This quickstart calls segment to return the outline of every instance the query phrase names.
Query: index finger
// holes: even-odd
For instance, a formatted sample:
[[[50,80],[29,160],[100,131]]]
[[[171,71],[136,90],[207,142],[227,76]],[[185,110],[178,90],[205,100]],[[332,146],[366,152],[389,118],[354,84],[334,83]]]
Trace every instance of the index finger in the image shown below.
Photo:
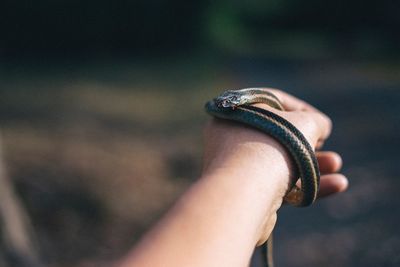
[[[309,111],[322,113],[321,111],[304,101],[278,89],[270,88],[265,88],[276,96],[282,104],[286,111]]]

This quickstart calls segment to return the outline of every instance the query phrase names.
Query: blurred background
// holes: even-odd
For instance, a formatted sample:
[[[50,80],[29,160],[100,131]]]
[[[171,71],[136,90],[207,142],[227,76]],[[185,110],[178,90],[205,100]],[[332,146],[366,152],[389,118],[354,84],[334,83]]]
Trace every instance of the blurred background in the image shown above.
[[[160,0],[114,1],[49,1],[2,0],[0,4],[0,126],[2,149],[0,168],[0,266],[31,266],[38,256],[45,266],[106,266],[129,250],[141,236],[200,174],[202,147],[201,130],[207,118],[202,106],[205,102],[225,89],[263,86],[280,88],[310,102],[331,116],[335,128],[325,148],[340,152],[344,159],[343,171],[350,180],[350,189],[345,193],[319,202],[309,208],[301,209],[284,206],[280,211],[275,236],[275,261],[277,266],[400,266],[399,189],[400,109],[400,2],[387,0],[375,1],[295,1],[291,0],[207,1]]]

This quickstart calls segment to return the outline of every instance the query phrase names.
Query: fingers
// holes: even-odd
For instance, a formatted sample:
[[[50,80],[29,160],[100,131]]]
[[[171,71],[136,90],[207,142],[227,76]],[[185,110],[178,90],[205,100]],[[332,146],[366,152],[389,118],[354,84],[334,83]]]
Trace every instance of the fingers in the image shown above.
[[[332,127],[332,123],[329,117],[311,105],[306,102],[278,89],[268,88],[264,89],[274,94],[281,102],[285,110],[290,112],[285,116],[292,122],[304,133],[308,133],[309,141],[312,141],[312,144],[318,148],[322,147],[324,140],[328,138],[331,132]],[[316,154],[320,170],[323,175],[321,178],[321,183],[320,196],[327,196],[345,190],[347,187],[347,180],[342,174],[332,174],[339,171],[342,165],[341,156],[334,152],[322,151],[324,152],[316,152]]]
[[[321,198],[329,196],[346,190],[348,186],[348,181],[346,177],[344,175],[340,174],[329,174],[321,176],[320,185],[320,189],[318,193],[318,198]]]
[[[336,153],[331,151],[319,151],[321,152],[316,152],[316,156],[318,161],[320,172],[323,174],[333,173],[337,172],[341,169],[342,165],[342,160],[339,154]]]
[[[265,89],[269,91],[278,97],[286,111],[302,111],[304,116],[311,117],[313,122],[314,122],[314,126],[318,132],[319,136],[318,140],[316,140],[316,147],[318,148],[322,146],[324,140],[328,138],[331,132],[332,126],[332,122],[330,118],[326,115],[311,105],[304,101],[282,91],[277,89],[267,88]]]
[[[343,191],[347,189],[348,185],[348,181],[346,177],[341,174],[335,173],[341,169],[342,165],[342,160],[339,154],[329,151],[324,151],[318,152],[316,154],[321,174],[322,174],[320,182],[320,189],[318,194],[318,198],[323,198]]]
[[[346,190],[348,186],[348,182],[347,178],[343,175],[335,172],[339,171],[342,166],[342,160],[339,154],[329,151],[325,151],[321,152],[317,152],[316,154],[321,174],[320,182],[320,186],[318,194],[318,198],[322,198],[338,193],[342,192]],[[301,182],[300,179],[297,183],[297,186],[301,187]]]
[[[308,134],[309,141],[317,148],[322,147],[324,140],[328,138],[331,132],[332,127],[332,123],[329,117],[308,103],[280,90],[271,88],[264,88],[274,94],[281,102],[285,110],[290,112],[284,116],[296,125],[303,133]],[[348,186],[348,181],[346,177],[341,174],[336,173],[342,168],[342,159],[337,153],[333,152],[324,151],[322,152],[316,152],[316,154],[322,176],[320,182],[320,189],[318,195],[319,198],[326,197],[346,190]]]

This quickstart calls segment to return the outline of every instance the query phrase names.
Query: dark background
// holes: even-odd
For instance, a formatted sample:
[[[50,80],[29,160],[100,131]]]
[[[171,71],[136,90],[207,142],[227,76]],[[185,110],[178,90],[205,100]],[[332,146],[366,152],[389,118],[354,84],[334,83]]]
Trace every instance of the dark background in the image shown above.
[[[326,147],[342,154],[344,159],[344,173],[350,178],[350,189],[345,193],[319,202],[309,208],[302,209],[287,207],[281,209],[275,234],[275,260],[277,266],[396,266],[400,264],[400,252],[398,178],[399,151],[400,73],[400,1],[384,1],[208,1],[155,0],[145,1],[0,1],[0,121],[4,156],[8,175],[12,179],[16,192],[32,223],[41,259],[46,266],[104,266],[124,254],[151,225],[199,175],[202,151],[201,130],[207,117],[203,111],[203,103],[225,89],[264,86],[280,88],[312,103],[332,117],[335,128]],[[0,266],[14,266],[5,248],[4,242],[0,247]]]
[[[167,54],[182,54],[182,52],[203,53],[217,52],[232,56],[232,52],[255,55],[282,56],[292,59],[294,54],[298,56],[330,58],[340,56],[355,58],[391,58],[398,55],[400,19],[398,13],[400,6],[399,1],[323,1],[313,0],[304,2],[285,0],[261,1],[197,1],[193,3],[181,0],[119,1],[25,1],[1,1],[1,41],[0,50],[4,58],[16,58],[25,59],[29,57],[81,58],[126,56],[151,58]]]

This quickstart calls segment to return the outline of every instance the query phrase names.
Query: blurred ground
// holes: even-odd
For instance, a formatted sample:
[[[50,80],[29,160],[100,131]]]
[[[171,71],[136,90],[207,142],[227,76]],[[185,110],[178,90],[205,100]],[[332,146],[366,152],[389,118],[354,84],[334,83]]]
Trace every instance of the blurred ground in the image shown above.
[[[101,266],[124,254],[151,225],[198,176],[201,166],[201,130],[207,118],[203,111],[204,102],[227,88],[262,86],[278,87],[311,102],[331,116],[334,122],[334,131],[327,147],[341,153],[344,158],[344,172],[350,179],[350,190],[345,193],[305,209],[285,207],[280,211],[275,238],[275,258],[277,266],[396,266],[400,265],[399,200],[397,193],[400,183],[398,178],[400,114],[400,66],[389,62],[301,61],[240,57],[216,62],[211,59],[197,57],[182,59],[164,59],[157,62],[124,61],[73,62],[50,64],[4,64],[0,70],[0,122],[8,171],[37,231],[42,256],[50,266]]]

